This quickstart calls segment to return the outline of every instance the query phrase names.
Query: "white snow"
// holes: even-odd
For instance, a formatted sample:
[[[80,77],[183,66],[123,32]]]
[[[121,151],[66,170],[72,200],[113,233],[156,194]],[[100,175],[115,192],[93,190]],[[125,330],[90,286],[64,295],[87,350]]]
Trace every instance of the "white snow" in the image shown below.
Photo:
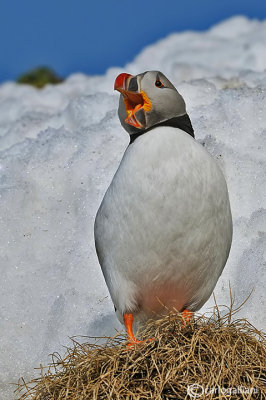
[[[96,211],[128,143],[128,137],[121,127],[117,116],[118,94],[113,92],[113,81],[119,72],[137,73],[157,68],[169,77],[184,97],[197,137],[218,161],[227,178],[234,223],[233,245],[227,265],[215,289],[218,304],[229,304],[229,280],[238,305],[253,291],[250,298],[238,315],[246,318],[258,328],[266,330],[266,306],[264,290],[266,279],[265,257],[266,241],[266,53],[266,23],[241,17],[236,17],[217,25],[207,32],[186,32],[172,35],[143,50],[135,60],[123,68],[112,68],[103,76],[72,75],[64,83],[39,90],[10,82],[0,85],[0,274],[0,351],[1,357],[0,384],[0,400],[11,399],[13,388],[8,384],[23,376],[27,379],[34,375],[33,368],[49,360],[48,354],[55,351],[64,352],[62,346],[70,343],[69,337],[75,335],[113,335],[116,329],[122,329],[115,316],[112,304],[94,251],[93,226]],[[211,298],[202,311],[214,304]]]

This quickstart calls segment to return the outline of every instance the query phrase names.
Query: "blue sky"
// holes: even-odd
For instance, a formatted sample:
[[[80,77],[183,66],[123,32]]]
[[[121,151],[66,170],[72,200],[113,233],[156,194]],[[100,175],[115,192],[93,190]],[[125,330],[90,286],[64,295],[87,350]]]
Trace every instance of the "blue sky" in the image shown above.
[[[135,0],[130,2],[126,0],[15,0],[0,0],[0,82],[10,79],[14,79],[21,73],[39,65],[46,65],[52,67],[60,75],[64,77],[74,72],[83,72],[89,74],[102,74],[109,66],[122,66],[136,56],[141,49],[172,32],[187,30],[205,30],[217,22],[234,15],[243,15],[259,19],[266,19],[266,0],[183,0]]]

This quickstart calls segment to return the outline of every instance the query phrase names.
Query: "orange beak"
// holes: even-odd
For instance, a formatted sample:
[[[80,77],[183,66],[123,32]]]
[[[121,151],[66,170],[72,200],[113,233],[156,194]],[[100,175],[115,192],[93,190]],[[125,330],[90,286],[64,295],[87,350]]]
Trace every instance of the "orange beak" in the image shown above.
[[[133,76],[131,75],[126,73],[122,73],[117,76],[117,77],[114,84],[114,90],[120,91],[122,90],[126,90],[126,83],[128,78]]]
[[[142,124],[138,120],[135,114],[141,109],[144,111],[151,111],[152,105],[148,97],[144,91],[137,92],[137,91],[128,90],[131,78],[135,78],[131,75],[126,73],[122,73],[115,79],[114,89],[118,91],[122,94],[124,102],[127,115],[125,122],[137,128],[143,128]]]

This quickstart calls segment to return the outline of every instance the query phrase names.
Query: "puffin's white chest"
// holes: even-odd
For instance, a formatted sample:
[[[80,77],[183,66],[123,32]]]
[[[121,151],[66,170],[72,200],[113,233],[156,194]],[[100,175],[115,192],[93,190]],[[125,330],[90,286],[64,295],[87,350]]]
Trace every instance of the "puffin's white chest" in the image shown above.
[[[137,139],[126,151],[116,174],[104,198],[96,218],[95,231],[96,247],[106,282],[120,318],[124,312],[133,311],[148,315],[153,312],[160,312],[163,304],[168,307],[199,309],[209,297],[225,264],[230,248],[232,233],[231,215],[226,184],[222,173],[216,163],[200,144],[183,131],[175,128],[162,127],[156,128]]]

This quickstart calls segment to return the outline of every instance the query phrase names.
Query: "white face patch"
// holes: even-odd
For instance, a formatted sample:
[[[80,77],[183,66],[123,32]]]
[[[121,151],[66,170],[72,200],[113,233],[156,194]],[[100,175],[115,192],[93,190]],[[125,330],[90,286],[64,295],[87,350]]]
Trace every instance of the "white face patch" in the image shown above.
[[[172,84],[165,76],[165,75],[158,71],[148,71],[142,75],[140,83],[141,89],[146,92],[153,106],[152,110],[148,113],[146,113],[146,117],[147,123],[146,128],[150,128],[153,126],[173,118],[186,114],[186,110],[185,103],[182,97],[175,88]],[[160,86],[156,83],[161,82],[162,86]]]

